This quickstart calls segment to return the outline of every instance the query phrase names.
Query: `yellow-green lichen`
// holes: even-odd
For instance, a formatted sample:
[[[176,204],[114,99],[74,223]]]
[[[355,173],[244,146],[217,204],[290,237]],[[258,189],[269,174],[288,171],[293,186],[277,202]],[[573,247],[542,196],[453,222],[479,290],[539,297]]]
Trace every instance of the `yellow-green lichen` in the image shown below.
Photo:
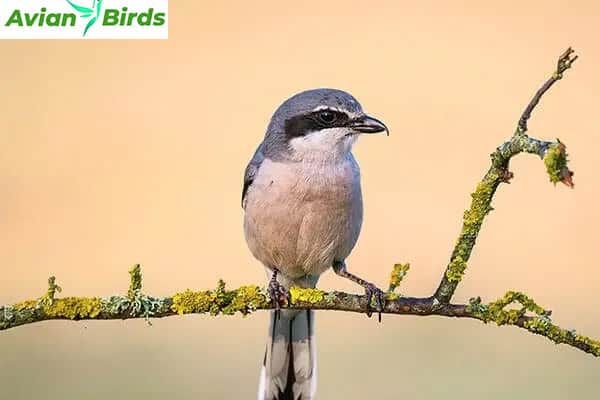
[[[483,181],[478,184],[475,191],[471,194],[472,200],[470,209],[465,212],[464,219],[464,224],[471,228],[482,222],[483,218],[490,212],[490,201],[496,187],[496,184],[500,177],[499,173],[491,170],[486,176]]]
[[[309,288],[291,287],[289,290],[291,303],[295,304],[299,302],[304,303],[309,303],[313,304],[322,302],[325,297],[325,292],[319,289]]]
[[[390,301],[396,300],[401,297],[401,294],[393,292],[390,291],[390,292],[385,293],[385,296],[386,300],[392,300]]]
[[[235,290],[230,291],[226,290],[224,281],[219,280],[216,289],[212,291],[203,291],[195,292],[188,289],[183,292],[175,294],[172,299],[171,310],[179,314],[200,313],[209,313],[212,315],[222,314],[231,315],[237,312],[245,314],[268,305],[267,297],[263,290],[255,285],[243,286]]]
[[[130,285],[128,290],[127,297],[132,300],[133,299],[140,294],[142,287],[142,277],[141,268],[140,264],[136,264],[129,270],[130,278]]]
[[[510,324],[514,324],[529,311],[537,315],[535,323],[540,325],[546,322],[550,324],[550,312],[541,307],[532,299],[521,292],[509,291],[501,298],[487,305],[481,303],[481,298],[477,298],[471,299],[468,307],[468,311],[479,317],[486,323],[492,321],[499,325]],[[506,307],[513,303],[519,303],[522,307],[515,309],[506,309]]]
[[[54,299],[57,292],[61,292],[62,288],[55,283],[55,278],[56,277],[52,276],[48,278],[48,286],[47,293],[40,297],[39,302],[43,304],[50,305],[54,302]]]
[[[492,209],[490,205],[493,194],[500,180],[500,175],[496,170],[491,170],[478,185],[475,191],[471,194],[472,200],[470,208],[464,212],[462,229],[451,259],[446,272],[447,281],[457,284],[462,278],[467,267],[467,261],[470,256],[475,241],[485,217]]]
[[[600,341],[598,341],[582,335],[576,335],[575,340],[578,342],[584,343],[586,345],[591,349],[593,354],[597,356],[600,356]]]
[[[395,264],[392,270],[390,278],[389,292],[393,292],[397,287],[399,287],[403,279],[407,273],[410,268],[410,263],[404,264]]]
[[[457,256],[453,258],[449,264],[446,272],[446,276],[449,282],[460,282],[463,276],[467,266],[467,264],[464,260],[461,255],[457,255]]]
[[[35,312],[40,311],[50,318],[67,318],[71,319],[94,318],[98,316],[102,311],[102,299],[94,297],[93,298],[77,297],[56,298],[56,293],[62,290],[56,283],[55,277],[51,276],[48,280],[48,288],[46,293],[37,300],[30,300],[15,304],[14,309],[20,312],[28,311],[29,312]]]
[[[210,291],[201,291],[197,292],[187,289],[183,292],[178,293],[173,296],[173,304],[171,305],[171,309],[178,314],[201,313],[207,312],[209,310],[212,300]]]
[[[211,297],[212,303],[209,311],[212,315],[216,315],[220,313],[226,305],[230,303],[233,296],[232,292],[225,291],[225,282],[220,278],[217,283],[217,288],[211,292]]]
[[[49,305],[48,304],[42,305],[43,312],[49,317],[58,318],[80,319],[83,318],[93,318],[99,315],[102,310],[102,302],[100,298],[87,298],[65,297],[67,298],[54,299],[53,303]]]
[[[555,184],[564,180],[567,173],[570,177],[567,166],[568,160],[568,156],[566,152],[566,146],[557,139],[557,143],[553,144],[548,148],[544,157],[544,163],[551,182]]]
[[[267,297],[262,289],[254,284],[249,286],[243,286],[231,292],[233,295],[230,303],[222,309],[222,313],[229,315],[233,314],[236,312],[240,312],[245,315],[262,307],[266,307],[268,303]]]
[[[590,352],[596,356],[600,356],[600,341],[594,340],[588,337],[576,333],[575,331],[563,329],[551,323],[550,319],[545,316],[539,316],[530,319],[523,324],[530,332],[542,335],[548,338],[557,344],[564,343],[581,346],[582,345],[588,348]]]
[[[38,305],[38,301],[40,300],[27,300],[22,302],[18,303],[13,306],[14,310],[18,311],[22,311],[28,309],[35,309]]]

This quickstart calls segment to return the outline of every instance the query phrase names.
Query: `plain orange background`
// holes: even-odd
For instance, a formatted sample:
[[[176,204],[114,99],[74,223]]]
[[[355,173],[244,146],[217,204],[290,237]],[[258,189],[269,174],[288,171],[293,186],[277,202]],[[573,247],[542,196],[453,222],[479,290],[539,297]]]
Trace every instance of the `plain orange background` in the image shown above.
[[[514,181],[498,191],[455,301],[479,295],[489,302],[510,289],[523,290],[552,311],[555,322],[596,338],[600,337],[600,247],[598,243],[600,181],[598,177],[600,67],[600,4],[589,1],[474,2],[343,1],[320,2],[241,2],[171,1],[168,41],[0,41],[0,223],[0,304],[41,296],[49,275],[56,275],[65,295],[109,295],[127,290],[129,266],[142,262],[146,293],[166,296],[180,290],[213,287],[220,276],[233,286],[264,282],[264,272],[248,251],[242,236],[241,177],[274,109],[288,96],[303,89],[326,86],[348,90],[361,101],[366,111],[388,123],[392,135],[362,138],[354,149],[363,173],[365,222],[359,243],[349,260],[349,269],[385,287],[394,262],[410,262],[413,266],[400,291],[413,296],[427,296],[436,288],[457,235],[469,195],[488,166],[490,152],[512,134],[521,111],[542,82],[552,73],[557,56],[570,44],[581,54],[573,69],[546,95],[530,121],[530,134],[542,138],[559,138],[569,146],[577,189],[550,185],[541,160],[527,154],[513,160]],[[0,332],[0,388],[5,399],[254,399],[267,328],[267,313],[261,312],[247,318],[192,316],[155,320],[150,328],[144,321],[46,322]],[[455,319],[386,316],[381,325],[358,314],[318,312],[319,399],[418,399],[595,398],[600,390],[600,361],[572,348],[556,345],[518,329]],[[328,272],[319,285],[323,288],[354,291],[358,288]]]

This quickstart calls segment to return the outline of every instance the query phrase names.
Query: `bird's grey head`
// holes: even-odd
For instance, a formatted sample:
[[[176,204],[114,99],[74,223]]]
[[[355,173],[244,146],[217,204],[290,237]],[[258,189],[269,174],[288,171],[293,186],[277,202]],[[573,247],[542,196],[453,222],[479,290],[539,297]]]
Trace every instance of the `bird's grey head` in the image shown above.
[[[322,161],[343,159],[351,150],[352,146],[360,134],[369,133],[388,132],[387,127],[380,121],[365,114],[361,106],[353,96],[346,92],[334,89],[315,89],[299,93],[286,100],[275,112],[268,127],[264,142],[264,152],[267,157],[275,159],[286,159],[299,161],[310,160]]]

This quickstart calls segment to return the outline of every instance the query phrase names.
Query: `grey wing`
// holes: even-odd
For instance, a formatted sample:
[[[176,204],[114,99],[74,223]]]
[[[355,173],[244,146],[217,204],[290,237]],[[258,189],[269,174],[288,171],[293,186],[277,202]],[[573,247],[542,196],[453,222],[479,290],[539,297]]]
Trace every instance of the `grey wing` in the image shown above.
[[[265,158],[262,151],[263,147],[263,142],[258,147],[248,165],[245,170],[241,202],[242,208],[245,208],[247,194],[248,190],[252,184],[261,164]]]

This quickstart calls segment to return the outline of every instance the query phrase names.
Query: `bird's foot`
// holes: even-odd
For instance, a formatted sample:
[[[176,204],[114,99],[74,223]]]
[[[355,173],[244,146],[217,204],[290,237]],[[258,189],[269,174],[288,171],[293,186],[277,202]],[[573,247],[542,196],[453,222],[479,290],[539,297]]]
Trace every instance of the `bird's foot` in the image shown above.
[[[280,311],[281,307],[289,303],[289,292],[286,288],[281,285],[277,279],[278,270],[274,268],[274,271],[268,285],[267,291],[273,305],[275,307],[276,319],[279,319],[280,315]]]
[[[373,284],[368,282],[364,282],[363,286],[365,290],[366,304],[366,312],[368,317],[370,318],[374,310],[378,313],[378,321],[381,322],[381,314],[384,308],[385,304],[385,293],[380,289]],[[373,310],[372,304],[373,298],[375,301],[375,307]]]
[[[385,306],[385,293],[373,284],[347,271],[345,261],[334,261],[332,267],[335,273],[340,276],[350,280],[362,286],[365,290],[366,304],[366,312],[368,317],[371,317],[373,309],[371,304],[372,304],[373,297],[375,300],[375,310],[378,314],[378,321],[381,322],[381,314]]]

